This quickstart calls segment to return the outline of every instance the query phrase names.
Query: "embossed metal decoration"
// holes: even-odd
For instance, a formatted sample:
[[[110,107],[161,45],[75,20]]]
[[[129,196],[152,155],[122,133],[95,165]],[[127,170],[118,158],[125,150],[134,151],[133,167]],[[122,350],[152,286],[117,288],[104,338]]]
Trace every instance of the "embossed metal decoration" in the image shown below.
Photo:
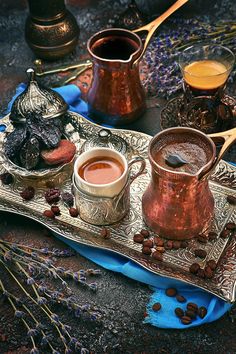
[[[150,180],[150,168],[147,158],[148,147],[151,137],[142,133],[125,130],[111,130],[127,141],[127,151],[129,156],[142,155],[147,161],[147,174],[141,176],[132,183],[130,191],[130,210],[123,220],[109,227],[111,234],[110,239],[104,239],[101,235],[101,227],[88,224],[79,218],[72,218],[69,214],[66,206],[60,203],[61,215],[54,220],[43,217],[43,212],[48,206],[44,198],[45,188],[38,188],[34,199],[27,202],[23,201],[19,193],[23,190],[22,181],[16,178],[13,185],[0,185],[0,209],[28,217],[44,225],[55,233],[59,234],[65,238],[76,242],[105,250],[110,250],[118,254],[123,255],[156,274],[180,280],[201,288],[229,302],[234,302],[236,297],[235,291],[236,285],[236,237],[225,239],[219,237],[215,240],[202,245],[201,248],[206,250],[207,254],[206,258],[198,261],[201,267],[205,267],[207,260],[214,259],[217,263],[217,269],[213,279],[201,279],[189,272],[189,266],[196,261],[194,254],[194,249],[199,248],[198,242],[194,239],[190,241],[188,247],[184,249],[166,251],[163,255],[163,263],[141,253],[141,245],[133,242],[133,235],[145,227],[141,213],[141,201],[142,195]],[[221,161],[210,178],[210,187],[213,193],[215,201],[215,215],[211,229],[219,235],[226,223],[236,221],[236,208],[227,202],[227,194],[236,197],[236,167]],[[71,113],[71,130],[76,124],[79,130],[72,132],[72,138],[77,139],[78,149],[82,145],[88,136],[96,134],[101,128],[75,113]],[[68,178],[60,187],[63,192],[70,191],[72,181]],[[2,163],[0,173],[5,171]],[[4,133],[0,134],[0,139],[4,139]]]
[[[210,110],[206,107],[211,106],[211,99],[206,97],[201,97],[193,99],[186,107],[184,96],[180,96],[173,99],[168,102],[161,112],[161,116],[160,123],[162,129],[166,129],[171,127],[182,126],[187,126],[192,128],[199,129],[206,133],[213,132],[217,132],[227,130],[236,126],[236,101],[234,98],[227,95],[224,95],[217,107],[215,107]],[[207,121],[209,121],[210,114],[217,115],[217,124],[212,127],[211,125],[207,125]]]
[[[54,91],[50,89],[40,86],[37,82],[35,77],[35,73],[34,69],[30,68],[26,71],[29,78],[29,82],[27,87],[15,100],[12,106],[10,118],[13,123],[20,123],[25,122],[25,117],[30,113],[42,113],[43,117],[48,119],[57,117],[62,115],[66,112],[68,108],[67,104],[61,95]]]
[[[70,11],[66,8],[64,0],[52,0],[54,1],[42,0],[38,1],[32,0],[28,0],[30,13],[26,20],[25,27],[25,38],[29,46],[37,57],[49,60],[54,60],[63,57],[74,50],[77,44],[80,31],[76,19]]]
[[[90,148],[101,147],[106,147],[111,148],[125,155],[127,151],[127,145],[125,140],[118,136],[114,133],[107,129],[100,129],[97,134],[86,140],[82,147],[82,150],[85,151],[92,149]]]

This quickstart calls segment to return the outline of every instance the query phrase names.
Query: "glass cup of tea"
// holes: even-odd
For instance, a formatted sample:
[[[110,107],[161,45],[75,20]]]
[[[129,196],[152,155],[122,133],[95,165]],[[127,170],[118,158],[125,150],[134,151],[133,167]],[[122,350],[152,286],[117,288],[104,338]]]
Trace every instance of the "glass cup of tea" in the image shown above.
[[[119,152],[110,148],[94,148],[84,152],[76,159],[74,166],[73,186],[75,197],[75,202],[81,219],[91,224],[98,225],[107,225],[112,224],[120,220],[126,215],[129,210],[130,204],[130,185],[137,177],[143,173],[146,165],[145,161],[143,157],[137,156],[129,161]],[[140,168],[136,171],[131,173],[131,167],[137,163],[141,163]]]
[[[222,124],[232,117],[232,113],[230,108],[224,101],[225,89],[228,78],[233,68],[235,60],[235,56],[231,50],[221,45],[201,44],[196,44],[184,49],[179,56],[179,64],[183,77],[184,103],[180,110],[179,119],[182,126],[186,126],[202,130],[206,133],[211,133],[222,129]],[[225,126],[226,129],[231,126]]]

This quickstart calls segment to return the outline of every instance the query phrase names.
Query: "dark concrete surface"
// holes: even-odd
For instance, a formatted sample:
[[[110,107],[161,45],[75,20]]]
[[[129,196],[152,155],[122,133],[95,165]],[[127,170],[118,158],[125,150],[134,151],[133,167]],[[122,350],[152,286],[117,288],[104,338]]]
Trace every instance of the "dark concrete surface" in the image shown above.
[[[118,274],[102,269],[102,276],[97,279],[99,289],[97,293],[93,294],[78,287],[71,285],[78,299],[81,303],[88,301],[101,308],[104,317],[96,323],[78,321],[65,311],[57,310],[67,323],[71,325],[75,334],[86,347],[90,348],[92,353],[131,354],[159,354],[180,353],[184,354],[205,353],[232,354],[236,353],[235,323],[231,323],[227,315],[214,323],[192,329],[180,330],[163,330],[142,323],[146,305],[152,292],[147,286]],[[27,14],[27,2],[22,0],[1,0],[0,11],[0,114],[4,114],[8,102],[14,93],[16,85],[25,80],[25,70],[31,65],[35,57],[24,41],[24,25]],[[110,1],[106,0],[94,1],[69,0],[67,5],[76,16],[81,28],[81,36],[77,51],[60,62],[64,64],[74,61],[85,53],[85,44],[90,35],[109,22],[112,26],[114,15],[124,10],[127,1]],[[22,217],[14,216],[4,213],[0,213],[0,236],[9,238],[33,245],[56,247],[64,248],[62,244],[49,235],[46,236],[39,225]],[[0,302],[0,354],[6,353],[17,354],[29,353],[30,349],[29,342],[25,335],[22,325],[13,321],[13,314],[8,304]],[[148,99],[148,111],[132,128],[154,135],[160,129],[159,122],[160,109],[165,102],[157,99]],[[71,267],[75,270],[79,268],[97,268],[93,263],[78,255],[70,259],[63,260],[61,265]],[[50,83],[50,77],[46,83]]]

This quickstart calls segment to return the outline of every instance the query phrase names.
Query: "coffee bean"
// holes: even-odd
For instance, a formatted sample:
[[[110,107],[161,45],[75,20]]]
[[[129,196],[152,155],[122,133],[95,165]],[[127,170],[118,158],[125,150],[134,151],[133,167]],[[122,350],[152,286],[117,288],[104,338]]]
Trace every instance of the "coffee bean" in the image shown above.
[[[50,210],[45,210],[43,213],[43,215],[49,218],[54,219],[55,218],[55,214]]]
[[[209,231],[208,236],[209,241],[212,241],[216,239],[218,235],[217,234],[216,232],[210,232]]]
[[[105,227],[103,227],[100,232],[101,237],[105,239],[109,239],[111,237],[110,230]]]
[[[153,246],[153,242],[150,238],[149,240],[144,240],[143,243],[143,247],[147,247],[152,248]]]
[[[164,242],[163,239],[162,239],[159,237],[154,237],[154,244],[159,247],[163,247],[164,246]]]
[[[185,316],[187,316],[191,318],[193,320],[197,319],[196,318],[196,314],[195,311],[190,310],[186,310],[188,311],[185,311]]]
[[[135,234],[133,237],[133,241],[137,243],[143,243],[144,239],[144,236],[139,233]]]
[[[231,231],[232,231],[236,230],[236,224],[234,222],[230,222],[226,224],[225,227],[227,229]]]
[[[212,260],[207,261],[207,266],[208,266],[212,269],[210,270],[215,270],[217,266],[216,261],[212,259]]]
[[[79,214],[78,210],[77,209],[77,208],[70,207],[69,210],[69,214],[73,217],[77,217]]]
[[[152,257],[157,260],[159,261],[163,261],[163,257],[162,253],[161,253],[157,251],[156,251],[152,253]]]
[[[155,302],[153,306],[152,307],[153,311],[157,312],[161,309],[161,305],[158,301],[156,304]]]
[[[51,211],[55,214],[53,215],[58,216],[62,213],[60,213],[60,208],[58,206],[54,205],[52,206],[51,207]]]
[[[206,316],[207,312],[207,310],[204,306],[200,306],[202,307],[199,307],[198,312],[198,316],[202,319]]]
[[[176,307],[178,308],[175,308],[175,311],[174,309],[176,316],[180,318],[184,316],[184,311],[180,308]]]
[[[189,244],[188,241],[181,241],[181,248],[187,248]]]
[[[212,269],[208,266],[206,266],[204,270],[205,274],[205,278],[209,279],[213,278],[214,275]]]
[[[171,250],[173,247],[173,241],[169,240],[165,242],[164,245],[165,249],[167,250]]]
[[[196,274],[200,268],[200,265],[198,263],[194,263],[190,266],[189,270],[192,274]]]
[[[203,259],[207,256],[207,252],[205,250],[201,249],[198,249],[194,250],[194,252],[195,256],[200,258]]]
[[[223,232],[220,233],[220,237],[224,239],[228,238],[230,234],[230,230],[229,229],[225,229],[221,231]]]
[[[184,296],[180,295],[176,295],[176,300],[181,303],[185,303],[186,302],[186,298]]]
[[[165,248],[163,247],[156,247],[156,250],[161,253],[165,253]]]
[[[142,249],[142,253],[146,255],[151,255],[152,251],[151,252],[151,248],[147,247],[143,247]]]
[[[199,269],[197,272],[197,276],[203,279],[205,279],[205,273],[204,269]]]
[[[165,294],[170,297],[175,297],[177,294],[177,290],[174,288],[168,288],[167,290],[166,288]]]
[[[173,241],[173,249],[177,249],[176,250],[180,248],[181,246],[181,242],[179,241]]]
[[[191,318],[187,316],[182,316],[184,317],[180,317],[182,318],[180,319],[182,324],[187,325],[192,323],[192,322]]]
[[[150,234],[148,230],[142,229],[140,232],[140,234],[144,236],[144,238],[148,238]]]
[[[236,205],[236,197],[232,195],[228,195],[227,197],[227,201],[229,204]]]
[[[197,236],[197,241],[204,244],[207,243],[208,239],[206,235],[202,234],[201,234]]]
[[[186,307],[188,308],[186,309],[192,311],[196,313],[198,310],[198,305],[192,302],[188,302]]]

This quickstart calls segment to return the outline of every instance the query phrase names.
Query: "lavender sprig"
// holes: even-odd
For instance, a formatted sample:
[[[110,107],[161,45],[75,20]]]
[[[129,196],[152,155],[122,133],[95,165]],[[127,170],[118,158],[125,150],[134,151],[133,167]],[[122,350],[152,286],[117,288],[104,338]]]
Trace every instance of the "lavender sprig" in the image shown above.
[[[49,257],[45,258],[50,252],[50,256],[63,256],[60,250],[55,249],[49,252],[49,249],[38,249],[0,240],[0,262],[4,268],[16,283],[26,297],[30,301],[43,312],[55,328],[65,348],[65,353],[71,353],[71,345],[78,352],[89,352],[81,344],[78,340],[73,338],[70,334],[70,328],[60,320],[57,314],[52,312],[49,306],[49,300],[59,303],[74,311],[76,315],[87,314],[91,320],[96,320],[101,317],[100,313],[93,310],[89,304],[80,305],[75,301],[71,295],[71,291],[67,283],[63,278],[65,277],[87,286],[93,290],[97,289],[97,283],[92,283],[88,284],[86,281],[86,276],[92,276],[100,274],[100,271],[96,269],[80,270],[76,272],[55,266]],[[26,313],[34,322],[34,327],[32,327],[26,322],[28,336],[34,340],[34,336],[40,333],[42,340],[42,344],[47,344],[50,348],[53,354],[58,353],[52,346],[48,337],[41,327],[41,325],[26,304],[9,292],[2,286],[3,292],[16,308],[14,315],[25,321]],[[51,290],[38,281],[38,275],[41,279],[43,275],[52,276],[60,281],[69,295],[65,296],[65,294],[61,292]],[[34,344],[31,353],[37,353],[38,350]],[[33,294],[27,291],[26,287],[31,287]],[[21,306],[22,310],[17,308],[15,304]],[[19,274],[21,277],[21,282],[18,278]],[[24,287],[22,280],[26,283]]]

